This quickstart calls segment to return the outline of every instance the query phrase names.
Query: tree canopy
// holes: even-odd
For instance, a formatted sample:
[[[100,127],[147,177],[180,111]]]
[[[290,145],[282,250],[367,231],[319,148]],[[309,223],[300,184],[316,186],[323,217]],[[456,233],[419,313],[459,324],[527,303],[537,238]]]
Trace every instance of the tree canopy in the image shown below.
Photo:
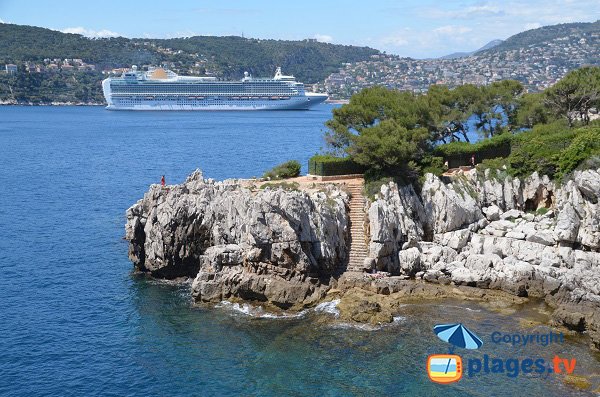
[[[433,157],[434,153],[445,153],[435,147],[452,142],[466,142],[460,145],[460,152],[475,150],[475,146],[469,145],[469,135],[478,134],[484,141],[493,138],[494,145],[477,145],[493,156],[495,146],[504,147],[512,141],[503,138],[536,127],[524,140],[519,140],[520,150],[515,151],[511,161],[515,164],[527,164],[526,170],[537,169],[546,170],[551,174],[562,174],[573,168],[573,164],[589,153],[597,153],[591,138],[580,138],[580,146],[585,147],[569,158],[569,166],[561,166],[554,160],[545,158],[548,153],[558,153],[556,147],[562,150],[571,142],[573,133],[556,133],[556,129],[563,131],[572,127],[589,125],[592,114],[597,113],[600,107],[600,67],[586,67],[571,72],[554,86],[541,93],[524,93],[523,86],[519,82],[510,80],[500,81],[487,86],[464,85],[451,89],[442,85],[431,86],[426,94],[417,94],[379,87],[366,88],[352,97],[348,104],[333,110],[333,118],[327,122],[326,142],[331,153],[340,156],[349,156],[352,160],[381,175],[385,174],[412,173],[416,170],[430,169],[433,163],[440,165],[440,160]],[[565,126],[559,123],[547,128],[539,127],[565,118],[569,124]],[[562,146],[560,142],[563,138],[570,141]],[[542,166],[547,162],[553,166]],[[531,142],[545,142],[538,145]],[[539,153],[533,153],[540,147]]]

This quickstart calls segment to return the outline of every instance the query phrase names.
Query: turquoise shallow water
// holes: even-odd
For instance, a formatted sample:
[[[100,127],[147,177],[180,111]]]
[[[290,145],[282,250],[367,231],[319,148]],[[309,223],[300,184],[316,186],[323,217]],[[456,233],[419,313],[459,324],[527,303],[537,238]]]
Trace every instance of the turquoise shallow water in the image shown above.
[[[417,395],[470,396],[509,395],[556,396],[574,393],[554,377],[480,375],[447,386],[430,383],[424,368],[428,354],[447,353],[447,346],[430,331],[436,323],[463,321],[484,338],[484,347],[478,352],[459,352],[466,358],[488,355],[507,358],[543,357],[550,359],[556,354],[577,358],[576,374],[600,373],[600,362],[578,337],[565,345],[516,349],[491,343],[488,336],[496,329],[508,333],[520,330],[515,315],[502,315],[473,305],[454,302],[450,306],[412,305],[403,306],[398,323],[372,332],[340,325],[331,315],[308,312],[297,318],[282,319],[254,318],[225,307],[213,309],[192,307],[188,287],[154,282],[132,274],[123,237],[124,211],[165,173],[168,183],[180,182],[198,166],[211,178],[256,176],[274,164],[294,157],[304,164],[322,145],[322,123],[329,118],[331,106],[323,105],[312,112],[208,113],[148,113],[108,112],[101,108],[0,107],[0,267],[4,276],[0,278],[0,395],[248,395],[257,396],[286,395]]]

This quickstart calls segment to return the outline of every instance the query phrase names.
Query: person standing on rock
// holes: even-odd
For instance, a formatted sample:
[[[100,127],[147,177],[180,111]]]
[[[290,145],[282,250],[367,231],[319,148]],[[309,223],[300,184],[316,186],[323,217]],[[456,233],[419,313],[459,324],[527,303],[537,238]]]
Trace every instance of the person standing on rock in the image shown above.
[[[161,186],[163,186],[164,188],[165,184],[165,177],[166,176],[162,175],[161,180]]]
[[[474,167],[475,167],[475,156],[476,155],[472,154],[471,159],[471,166]]]

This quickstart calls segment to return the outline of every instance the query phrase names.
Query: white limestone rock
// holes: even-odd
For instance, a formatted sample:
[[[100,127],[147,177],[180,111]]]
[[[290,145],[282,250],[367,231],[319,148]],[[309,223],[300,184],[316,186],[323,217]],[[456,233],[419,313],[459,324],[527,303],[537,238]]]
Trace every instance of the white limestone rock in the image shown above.
[[[500,219],[500,215],[502,214],[502,210],[496,205],[491,205],[491,206],[483,208],[482,210],[489,221],[496,221]]]
[[[458,251],[467,245],[471,232],[467,229],[462,229],[460,230],[454,231],[441,234],[436,234],[434,237],[434,242],[443,246],[446,246],[453,249]]]
[[[527,236],[526,239],[527,241],[542,244],[549,246],[555,245],[556,241],[554,235],[551,231],[545,230],[539,230]]]
[[[466,182],[457,181],[453,184],[446,185],[438,178],[431,174],[427,174],[422,191],[423,204],[428,226],[435,233],[443,233],[456,230],[480,220],[483,216],[482,212],[475,199],[471,194],[475,194],[473,188]]]

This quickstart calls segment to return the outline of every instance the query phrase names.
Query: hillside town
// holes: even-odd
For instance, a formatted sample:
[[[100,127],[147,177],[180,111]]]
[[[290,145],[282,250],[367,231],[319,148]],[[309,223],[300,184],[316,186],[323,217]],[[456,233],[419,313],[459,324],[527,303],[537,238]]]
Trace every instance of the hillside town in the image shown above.
[[[19,70],[19,66],[23,66],[23,71],[30,73],[42,73],[48,71],[63,71],[67,72],[72,71],[95,71],[97,65],[85,63],[82,59],[72,58],[64,58],[66,59],[55,58],[51,59],[46,57],[42,62],[26,61],[19,65],[13,64],[6,64],[3,71],[8,74],[16,74]]]
[[[569,71],[584,65],[600,65],[600,33],[590,33],[586,35],[574,34],[537,44],[515,49],[492,49],[474,55],[452,59],[428,59],[420,60],[385,54],[371,56],[371,60],[353,63],[347,63],[336,73],[331,74],[323,83],[314,85],[315,91],[327,91],[332,99],[345,99],[364,88],[376,85],[416,92],[425,92],[431,84],[444,84],[452,87],[463,84],[487,85],[497,80],[512,79],[522,82],[529,91],[540,91],[552,85]]]

